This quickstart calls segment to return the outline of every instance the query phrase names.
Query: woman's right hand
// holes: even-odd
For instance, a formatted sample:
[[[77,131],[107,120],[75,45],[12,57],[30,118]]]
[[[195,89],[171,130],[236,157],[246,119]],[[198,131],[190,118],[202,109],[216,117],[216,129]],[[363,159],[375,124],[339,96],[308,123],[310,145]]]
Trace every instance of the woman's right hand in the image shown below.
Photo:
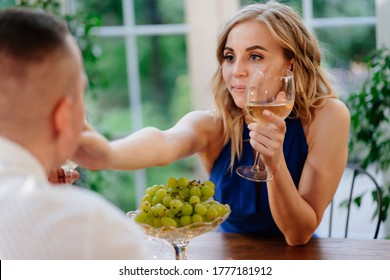
[[[283,150],[283,146],[286,130],[286,125],[285,120],[270,111],[266,110],[263,114],[268,121],[266,124],[259,122],[254,122],[249,124],[248,127],[250,131],[250,143],[254,149],[259,152],[262,160],[266,167],[271,173],[278,168],[277,166],[285,162],[284,157]]]

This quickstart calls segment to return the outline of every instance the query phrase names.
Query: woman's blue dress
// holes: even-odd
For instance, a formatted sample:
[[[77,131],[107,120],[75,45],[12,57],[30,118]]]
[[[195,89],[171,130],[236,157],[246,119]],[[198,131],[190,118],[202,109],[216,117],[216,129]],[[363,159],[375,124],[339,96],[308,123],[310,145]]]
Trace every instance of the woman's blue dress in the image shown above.
[[[220,230],[224,232],[243,233],[255,233],[265,235],[282,235],[275,223],[271,214],[269,204],[267,187],[266,183],[257,183],[242,178],[236,174],[235,169],[241,165],[252,165],[254,161],[254,153],[249,141],[249,130],[244,123],[243,136],[243,155],[240,161],[236,158],[232,172],[229,168],[231,151],[231,142],[229,141],[223,148],[212,169],[210,179],[216,184],[214,199],[224,204],[228,204],[232,210],[230,215],[226,221],[221,225]],[[300,119],[294,118],[286,118],[286,125],[287,129],[283,147],[286,162],[295,185],[298,186],[303,167],[308,153],[308,147],[302,125]]]

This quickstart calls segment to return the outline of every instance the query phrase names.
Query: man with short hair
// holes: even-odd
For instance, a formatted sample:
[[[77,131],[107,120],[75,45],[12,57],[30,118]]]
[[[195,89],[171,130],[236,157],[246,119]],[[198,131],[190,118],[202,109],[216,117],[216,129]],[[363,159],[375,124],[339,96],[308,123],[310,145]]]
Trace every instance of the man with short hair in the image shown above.
[[[124,213],[95,193],[81,188],[55,188],[47,179],[51,170],[70,158],[76,149],[83,126],[84,112],[83,97],[86,81],[80,52],[66,25],[62,20],[43,12],[24,9],[9,9],[0,11],[0,252],[0,259],[144,259],[150,256],[143,250],[141,234],[131,224]]]

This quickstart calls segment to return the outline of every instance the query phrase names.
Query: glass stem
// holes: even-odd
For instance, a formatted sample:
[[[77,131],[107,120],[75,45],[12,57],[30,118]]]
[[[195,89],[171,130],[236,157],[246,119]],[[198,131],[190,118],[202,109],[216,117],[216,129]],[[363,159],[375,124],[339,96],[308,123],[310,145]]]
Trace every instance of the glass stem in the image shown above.
[[[258,172],[266,170],[265,169],[264,163],[261,160],[260,153],[257,151],[256,150],[255,156],[254,163],[252,167],[252,171],[254,172]]]
[[[185,242],[181,243],[177,243],[173,244],[175,250],[175,254],[176,260],[186,260],[187,258],[187,254],[188,242]]]
[[[71,186],[73,184],[72,173],[73,175],[73,170],[64,170],[65,179],[65,183],[69,186]]]

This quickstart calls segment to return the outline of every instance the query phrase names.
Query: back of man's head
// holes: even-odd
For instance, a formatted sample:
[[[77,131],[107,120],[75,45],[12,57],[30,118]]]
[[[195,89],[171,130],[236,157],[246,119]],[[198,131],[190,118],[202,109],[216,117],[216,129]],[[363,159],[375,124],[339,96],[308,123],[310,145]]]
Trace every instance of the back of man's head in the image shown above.
[[[58,100],[57,91],[52,89],[54,84],[59,82],[54,75],[55,70],[65,68],[59,63],[66,57],[65,53],[69,52],[67,38],[69,32],[65,22],[47,13],[29,9],[14,8],[0,11],[0,134],[9,138],[18,138],[15,134],[20,132],[23,126],[25,134],[42,120],[44,116],[48,116],[56,99]]]
[[[0,11],[0,53],[1,57],[7,57],[23,63],[38,62],[43,60],[47,54],[52,52],[58,48],[64,45],[65,36],[68,32],[67,26],[63,21],[48,14],[34,10],[24,9],[11,9],[9,10]]]
[[[46,13],[27,9],[11,9],[0,11],[0,136],[17,143],[35,155],[48,170],[54,166],[61,164],[73,152],[82,128],[83,116],[83,95],[85,83],[85,79],[80,52],[74,39],[70,34],[64,21]]]

